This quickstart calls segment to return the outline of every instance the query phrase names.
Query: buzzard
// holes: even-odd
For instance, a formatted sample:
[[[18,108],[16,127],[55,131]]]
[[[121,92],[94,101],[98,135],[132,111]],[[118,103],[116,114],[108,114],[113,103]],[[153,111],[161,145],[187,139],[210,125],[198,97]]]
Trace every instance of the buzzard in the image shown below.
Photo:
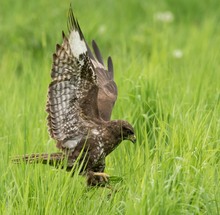
[[[56,44],[56,51],[53,55],[53,60],[51,74],[52,81],[49,86],[48,93],[48,98],[46,107],[48,124],[50,136],[56,140],[56,146],[63,152],[48,154],[38,154],[26,155],[21,158],[15,158],[14,162],[26,161],[30,163],[35,162],[54,164],[62,164],[63,160],[67,160],[66,169],[71,170],[77,160],[81,167],[81,173],[87,176],[87,181],[88,185],[99,185],[108,181],[108,175],[104,173],[105,165],[105,157],[109,154],[124,140],[129,140],[134,143],[136,140],[133,127],[127,121],[121,120],[110,120],[113,107],[117,98],[117,87],[114,81],[113,65],[111,57],[108,58],[108,65],[106,69],[99,49],[95,41],[92,41],[93,53],[89,48],[84,38],[83,34],[77,21],[74,16],[70,6],[67,26],[68,24],[69,35],[62,34],[63,40],[62,45]]]

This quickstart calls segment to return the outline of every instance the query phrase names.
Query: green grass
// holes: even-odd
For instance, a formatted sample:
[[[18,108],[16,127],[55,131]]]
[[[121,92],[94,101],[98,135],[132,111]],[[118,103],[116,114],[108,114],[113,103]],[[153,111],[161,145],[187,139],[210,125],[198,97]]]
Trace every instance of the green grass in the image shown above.
[[[69,174],[61,170],[56,170],[46,165],[13,165],[10,161],[10,156],[36,152],[56,152],[55,144],[47,133],[45,108],[47,89],[50,79],[50,72],[52,57],[56,43],[61,43],[61,31],[66,29],[66,23],[69,1],[47,0],[31,1],[11,1],[2,0],[0,10],[0,121],[0,214],[197,214],[220,214],[220,59],[219,45],[220,41],[220,11],[218,0],[201,1],[195,0],[138,1],[134,0],[81,1],[77,0],[72,3],[76,15],[87,40],[96,39],[105,58],[110,54],[114,60],[115,77],[119,90],[119,96],[113,112],[113,119],[126,119],[134,125],[138,140],[135,146],[129,142],[123,142],[107,159],[106,172],[113,176],[117,176],[123,179],[111,183],[113,191],[104,188],[92,189],[86,187],[85,179],[81,176]],[[156,13],[170,10],[175,18],[172,22],[166,23],[154,19]],[[179,59],[173,56],[174,50],[181,50],[183,55]]]

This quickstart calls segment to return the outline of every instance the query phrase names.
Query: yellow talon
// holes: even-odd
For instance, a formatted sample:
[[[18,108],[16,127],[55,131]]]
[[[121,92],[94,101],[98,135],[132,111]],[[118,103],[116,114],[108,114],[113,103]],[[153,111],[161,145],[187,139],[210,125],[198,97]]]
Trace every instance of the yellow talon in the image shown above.
[[[100,176],[104,178],[105,182],[108,182],[109,175],[105,173],[99,172],[94,172],[94,176]]]

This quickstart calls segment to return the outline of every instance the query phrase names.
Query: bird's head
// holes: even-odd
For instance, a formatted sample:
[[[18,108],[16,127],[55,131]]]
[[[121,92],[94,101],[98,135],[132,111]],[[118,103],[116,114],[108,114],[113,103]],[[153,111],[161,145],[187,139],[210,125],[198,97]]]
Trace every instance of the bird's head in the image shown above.
[[[131,124],[130,125],[127,121],[121,120],[114,120],[107,122],[107,130],[106,128],[107,133],[103,137],[107,138],[105,146],[105,151],[106,155],[113,151],[123,140],[128,140],[134,143],[136,142],[136,138],[134,133],[134,129]]]
[[[121,121],[121,132],[122,140],[128,140],[134,143],[136,142],[136,138],[135,134],[134,129],[131,124],[126,121]]]

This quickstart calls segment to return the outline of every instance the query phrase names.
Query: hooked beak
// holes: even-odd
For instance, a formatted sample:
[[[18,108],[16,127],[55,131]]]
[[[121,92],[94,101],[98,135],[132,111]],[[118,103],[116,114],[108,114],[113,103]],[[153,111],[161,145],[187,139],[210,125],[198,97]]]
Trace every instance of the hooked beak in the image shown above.
[[[128,137],[128,141],[129,139],[132,143],[136,143],[136,136],[135,135],[131,135]]]

